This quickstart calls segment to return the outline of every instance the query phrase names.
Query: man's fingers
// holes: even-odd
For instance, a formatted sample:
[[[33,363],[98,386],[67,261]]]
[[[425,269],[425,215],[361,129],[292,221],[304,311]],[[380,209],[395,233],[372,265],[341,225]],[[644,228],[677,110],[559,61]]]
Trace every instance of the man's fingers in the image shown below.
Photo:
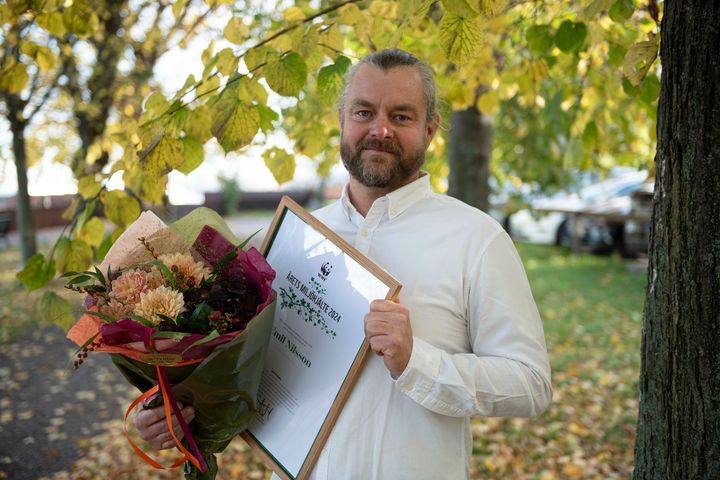
[[[390,300],[376,299],[371,302],[370,307],[370,312],[406,312],[408,311],[406,306],[402,304],[394,302]]]
[[[155,449],[168,448],[161,446],[167,443],[168,439],[172,439],[170,434],[165,416],[164,407],[157,407],[150,409],[142,410],[135,417],[135,425],[141,437],[152,445]],[[181,409],[181,414],[187,424],[195,418],[195,410],[189,405]],[[174,430],[179,439],[183,435],[178,420],[171,411],[171,418]]]

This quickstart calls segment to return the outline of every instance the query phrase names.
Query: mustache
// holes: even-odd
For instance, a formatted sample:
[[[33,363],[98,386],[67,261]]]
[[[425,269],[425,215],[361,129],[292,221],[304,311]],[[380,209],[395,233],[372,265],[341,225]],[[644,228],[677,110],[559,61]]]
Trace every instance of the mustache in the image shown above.
[[[398,155],[401,155],[402,152],[397,142],[393,139],[388,139],[386,140],[374,138],[365,138],[361,143],[357,145],[356,150],[359,154],[363,150],[369,149],[382,151]]]

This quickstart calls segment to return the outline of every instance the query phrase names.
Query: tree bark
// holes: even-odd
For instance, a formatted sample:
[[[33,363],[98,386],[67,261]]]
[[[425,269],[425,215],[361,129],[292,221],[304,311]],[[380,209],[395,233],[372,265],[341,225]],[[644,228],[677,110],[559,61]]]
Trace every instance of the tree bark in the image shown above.
[[[633,479],[720,479],[720,356],[718,348],[720,337],[720,172],[720,88],[717,83],[720,76],[720,2],[670,0],[666,2],[661,35],[662,78],[658,112],[655,196],[643,334],[639,413]]]
[[[470,205],[487,212],[489,208],[489,167],[492,149],[492,119],[478,111],[475,106],[463,111],[456,111],[451,114],[450,127],[450,136],[448,146],[449,175],[448,180],[448,194]]]
[[[27,167],[27,156],[26,143],[24,135],[27,123],[22,116],[24,102],[14,95],[8,95],[6,100],[8,108],[7,117],[10,123],[13,140],[13,152],[17,177],[18,190],[16,200],[16,224],[20,238],[21,260],[23,267],[28,259],[37,252],[36,233],[30,201],[28,190]]]

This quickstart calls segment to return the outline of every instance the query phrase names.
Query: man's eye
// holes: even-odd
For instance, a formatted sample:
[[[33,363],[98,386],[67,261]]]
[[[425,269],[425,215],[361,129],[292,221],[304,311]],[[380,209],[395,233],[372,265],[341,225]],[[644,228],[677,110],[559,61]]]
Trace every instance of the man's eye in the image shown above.
[[[366,118],[370,116],[370,112],[366,110],[362,110],[364,111],[357,111],[356,110],[355,115],[359,117]]]
[[[396,115],[396,117],[397,121],[405,122],[411,120],[411,119],[409,116],[401,114]]]

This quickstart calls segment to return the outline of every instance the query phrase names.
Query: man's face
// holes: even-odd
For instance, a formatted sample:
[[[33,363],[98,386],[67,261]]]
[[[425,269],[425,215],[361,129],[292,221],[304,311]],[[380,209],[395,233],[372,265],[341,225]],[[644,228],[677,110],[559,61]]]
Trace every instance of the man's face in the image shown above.
[[[415,67],[399,67],[384,71],[374,66],[365,64],[360,66],[350,84],[345,105],[340,118],[342,130],[341,147],[341,157],[346,168],[352,177],[364,186],[394,189],[412,181],[416,176],[424,160],[424,154],[437,128],[437,121],[426,122],[426,105],[421,74]]]

